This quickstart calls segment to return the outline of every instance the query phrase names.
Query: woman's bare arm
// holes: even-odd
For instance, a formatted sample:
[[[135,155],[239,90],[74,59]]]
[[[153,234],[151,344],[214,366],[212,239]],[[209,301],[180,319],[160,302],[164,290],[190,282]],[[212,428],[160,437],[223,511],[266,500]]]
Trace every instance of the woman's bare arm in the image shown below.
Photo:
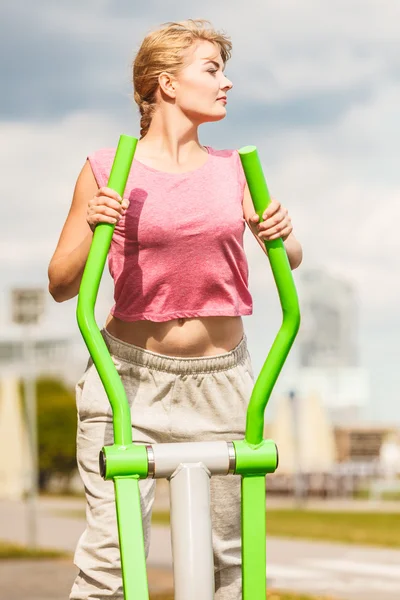
[[[70,209],[64,225],[55,251],[48,268],[49,286],[49,292],[57,302],[62,302],[75,296],[78,292],[81,279],[91,244],[93,233],[86,219],[88,201],[99,189],[88,160],[86,162],[77,179]]]
[[[90,164],[87,160],[79,175],[76,183],[70,210],[63,228],[54,254],[50,262],[48,270],[49,284],[49,292],[57,302],[62,302],[72,298],[77,295],[88,255],[95,227],[100,222],[116,223],[129,205],[126,199],[121,204],[121,198],[115,191],[105,187],[99,189]]]

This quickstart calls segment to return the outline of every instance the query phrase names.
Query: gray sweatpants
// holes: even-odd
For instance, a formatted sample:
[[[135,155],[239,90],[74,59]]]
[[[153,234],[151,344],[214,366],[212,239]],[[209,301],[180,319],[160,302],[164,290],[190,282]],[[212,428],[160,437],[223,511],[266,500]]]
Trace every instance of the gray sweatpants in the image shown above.
[[[155,443],[240,439],[244,437],[246,412],[254,383],[254,378],[245,335],[237,347],[230,352],[211,357],[187,358],[165,356],[121,341],[103,329],[102,334],[124,385],[131,409],[133,441]],[[79,570],[69,600],[88,600],[123,599],[117,524],[113,481],[103,481],[99,473],[98,457],[101,447],[113,444],[112,414],[109,402],[91,359],[83,376],[77,384],[76,389],[78,415],[77,452],[78,467],[84,484],[87,502],[87,526],[78,543],[74,561]],[[216,600],[241,600],[240,476],[228,475],[211,477],[211,509],[212,515]],[[149,551],[151,514],[155,489],[155,479],[139,481],[140,486],[146,557]]]

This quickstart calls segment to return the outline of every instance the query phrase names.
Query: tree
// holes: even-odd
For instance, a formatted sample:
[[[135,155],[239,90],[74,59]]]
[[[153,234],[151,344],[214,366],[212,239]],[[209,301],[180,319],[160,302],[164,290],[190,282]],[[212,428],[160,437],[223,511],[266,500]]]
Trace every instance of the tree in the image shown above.
[[[48,377],[42,377],[36,381],[38,438],[39,466],[39,488],[42,490],[46,489],[50,479],[53,475],[63,476],[68,482],[76,468],[76,435],[77,417],[74,391],[66,386],[62,381]]]

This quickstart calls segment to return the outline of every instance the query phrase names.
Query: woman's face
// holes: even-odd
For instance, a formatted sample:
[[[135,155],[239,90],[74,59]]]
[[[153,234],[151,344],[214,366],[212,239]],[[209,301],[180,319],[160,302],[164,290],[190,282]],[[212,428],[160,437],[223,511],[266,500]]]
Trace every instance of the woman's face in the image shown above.
[[[190,53],[190,62],[173,80],[175,99],[176,104],[190,120],[198,124],[205,122],[222,120],[226,114],[226,101],[221,100],[233,86],[232,82],[223,74],[224,65],[218,47],[209,41],[199,41]]]

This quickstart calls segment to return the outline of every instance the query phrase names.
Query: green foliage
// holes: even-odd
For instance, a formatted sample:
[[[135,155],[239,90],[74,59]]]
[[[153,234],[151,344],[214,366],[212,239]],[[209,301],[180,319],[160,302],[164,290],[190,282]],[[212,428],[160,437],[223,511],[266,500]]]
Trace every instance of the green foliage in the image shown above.
[[[62,381],[51,378],[41,378],[36,381],[37,403],[37,411],[39,466],[39,485],[41,490],[45,489],[51,476],[56,475],[61,476],[68,480],[76,468],[76,435],[77,417],[74,390],[67,388]],[[22,385],[22,396],[24,394]]]
[[[0,540],[0,560],[5,560],[9,559],[13,560],[18,559],[43,559],[64,558],[68,558],[71,556],[66,552],[50,549],[32,549],[21,545]]]
[[[76,468],[76,432],[77,420],[75,398],[73,391],[67,388],[63,382],[50,379],[42,379],[37,382],[38,416],[39,469],[42,481],[46,482],[51,474],[63,475],[69,477]]]

